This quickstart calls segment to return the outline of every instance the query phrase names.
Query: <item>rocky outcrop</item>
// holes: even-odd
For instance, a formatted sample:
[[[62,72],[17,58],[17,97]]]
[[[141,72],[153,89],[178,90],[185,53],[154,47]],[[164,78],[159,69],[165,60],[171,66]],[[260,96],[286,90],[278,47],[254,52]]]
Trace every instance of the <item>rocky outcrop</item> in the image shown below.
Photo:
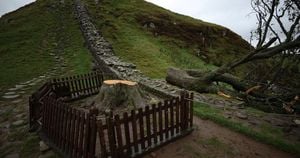
[[[157,80],[151,79],[146,76],[136,69],[136,65],[132,63],[125,62],[115,55],[112,46],[104,38],[92,22],[88,14],[87,10],[80,0],[75,0],[75,7],[78,19],[80,23],[82,32],[87,44],[89,49],[93,56],[95,61],[95,67],[100,69],[104,72],[106,77],[111,78],[115,78],[129,80],[133,81],[138,82],[141,87],[146,90],[161,97],[165,97],[166,98],[178,96],[183,89],[177,87],[166,83],[166,81],[162,80]],[[222,105],[231,104],[231,102],[227,102],[222,99],[218,100],[210,98],[199,93],[195,93],[195,98],[197,101],[204,102],[210,104],[221,103]]]

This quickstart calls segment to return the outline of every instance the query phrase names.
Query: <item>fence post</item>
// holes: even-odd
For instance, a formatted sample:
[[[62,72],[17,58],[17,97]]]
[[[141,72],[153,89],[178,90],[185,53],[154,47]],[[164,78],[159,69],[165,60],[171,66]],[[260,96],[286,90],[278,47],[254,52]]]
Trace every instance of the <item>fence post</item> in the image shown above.
[[[108,133],[109,146],[110,150],[110,155],[111,153],[112,158],[116,158],[118,155],[118,153],[116,151],[116,143],[115,134],[114,125],[113,114],[112,112],[106,117],[106,121]]]
[[[83,150],[84,148],[83,156],[87,158],[88,156],[89,149],[90,133],[90,116],[91,116],[90,112],[88,112],[87,117],[85,119],[85,133],[84,142],[84,146]]]
[[[127,151],[126,152],[126,156],[129,156],[131,153],[131,148],[130,141],[131,143],[130,134],[129,121],[128,117],[128,113],[126,112],[123,113],[124,125],[125,136],[125,140],[126,144],[125,142],[125,147]]]
[[[116,150],[118,154],[116,155],[119,157],[123,157],[125,156],[123,150],[123,142],[121,126],[120,119],[119,115],[117,115],[119,114],[115,115],[115,120],[116,130],[117,146],[117,150]]]
[[[184,100],[185,102],[184,98],[184,94],[183,90],[180,94],[180,131],[183,131],[184,129],[184,118],[185,120],[184,115],[184,107],[185,103]]]
[[[99,138],[101,150],[101,156],[99,157],[103,158],[101,157],[105,158],[107,157],[107,153],[106,142],[104,135],[104,130],[102,121],[101,119],[99,120],[98,121],[97,127]]]
[[[36,96],[32,95],[31,97],[30,95],[29,102],[29,124],[30,128],[29,131],[31,132],[35,131],[38,127],[38,123],[37,121],[41,114],[41,103],[40,103],[38,98]]]
[[[190,120],[189,117],[190,112],[189,107],[190,109],[190,105],[189,102],[190,104],[189,94],[186,90],[185,93],[185,98],[184,96],[185,104],[185,111],[184,109],[185,113],[185,127],[184,127],[186,131],[188,129]]]
[[[180,115],[181,113],[180,119],[181,117],[181,130],[184,131],[187,129],[188,125],[188,102],[187,98],[188,94],[186,91],[182,91],[184,92],[181,92],[181,108],[180,108],[181,110]]]
[[[34,112],[35,110],[35,102],[32,95],[31,97],[30,95],[29,100],[29,127],[30,127],[29,131],[31,132],[35,131],[35,129],[34,125],[36,120]]]
[[[193,107],[194,101],[193,103],[194,97],[194,93],[191,93],[189,99],[190,99],[190,103],[189,107],[190,105],[189,111],[190,109],[190,128],[194,127],[193,126]]]
[[[133,140],[134,148],[134,152],[138,152],[139,148],[138,150],[137,139],[138,141],[137,136],[137,122],[136,124],[137,118],[136,112],[135,110],[131,110],[132,124],[132,132]]]
[[[179,110],[180,106],[180,98],[178,97],[176,97],[176,113],[175,111],[176,115],[176,133],[177,135],[180,131],[179,129],[180,127],[180,108]]]
[[[89,110],[90,116],[88,119],[88,123],[91,125],[89,125],[90,129],[89,140],[88,146],[89,144],[88,154],[88,158],[94,158],[95,156],[96,140],[96,133],[97,135],[96,126],[96,118],[99,112],[98,113],[98,109],[94,109],[96,108]]]

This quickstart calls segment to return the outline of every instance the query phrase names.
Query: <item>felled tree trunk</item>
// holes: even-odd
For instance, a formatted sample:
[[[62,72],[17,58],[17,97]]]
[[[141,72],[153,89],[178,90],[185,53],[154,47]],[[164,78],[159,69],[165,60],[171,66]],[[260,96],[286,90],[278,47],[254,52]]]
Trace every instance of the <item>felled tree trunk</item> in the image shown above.
[[[219,73],[215,71],[213,72],[207,72],[205,73],[198,70],[183,70],[175,68],[168,68],[167,74],[166,81],[171,84],[190,90],[193,90],[202,93],[216,93],[220,90],[212,83],[215,82],[221,82],[226,83],[230,85],[238,92],[237,95],[239,98],[243,98],[248,104],[254,106],[267,112],[284,112],[282,109],[280,104],[278,104],[278,100],[279,96],[272,95],[268,95],[260,92],[260,86],[247,84],[248,83],[243,82],[238,78],[230,74],[226,73]],[[269,105],[271,106],[260,106],[261,102]],[[272,106],[269,104],[275,104]]]
[[[238,91],[246,91],[250,86],[242,82],[236,77],[226,73],[222,74],[216,74],[216,72],[210,72],[204,73],[198,70],[183,70],[175,68],[169,68],[167,72],[167,74],[166,81],[171,84],[184,88],[202,93],[208,93],[206,92],[215,93],[217,92],[217,88],[211,83],[216,82],[223,82],[232,85],[233,88]]]
[[[193,90],[200,92],[209,92],[211,88],[211,81],[205,79],[203,76],[199,75],[196,77],[192,76],[186,71],[175,68],[169,68],[167,72],[167,74],[166,81],[171,84],[181,87],[186,89]]]
[[[135,82],[123,80],[107,80],[105,81],[104,81],[99,93],[95,99],[95,104],[98,109],[103,112],[109,110],[113,110],[117,108],[128,108],[133,109],[137,108],[144,107],[146,103],[145,102],[143,98],[143,95],[137,83]]]

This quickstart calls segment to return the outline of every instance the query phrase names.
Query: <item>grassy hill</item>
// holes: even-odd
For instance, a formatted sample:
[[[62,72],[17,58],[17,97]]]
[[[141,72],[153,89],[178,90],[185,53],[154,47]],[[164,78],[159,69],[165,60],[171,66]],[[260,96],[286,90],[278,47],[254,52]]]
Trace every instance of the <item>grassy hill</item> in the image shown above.
[[[102,0],[100,4],[96,4],[94,0],[84,0],[90,13],[93,18],[94,22],[106,38],[111,42],[116,54],[122,57],[126,60],[134,63],[145,73],[151,77],[158,78],[164,77],[167,67],[174,66],[184,68],[213,69],[218,66],[244,54],[251,46],[239,36],[228,29],[221,26],[174,13],[142,0]]]
[[[209,23],[189,17],[177,14],[141,0],[102,0],[100,4],[95,4],[95,0],[84,0],[95,23],[98,28],[111,43],[117,55],[127,61],[132,62],[137,65],[139,69],[147,75],[154,78],[164,78],[167,67],[174,66],[184,68],[196,68],[206,70],[214,69],[218,66],[241,55],[246,52],[249,47],[248,43],[239,36],[228,29],[218,25]],[[65,0],[64,3],[38,0],[34,3],[23,7],[17,11],[7,14],[0,18],[0,90],[12,86],[17,83],[26,81],[38,76],[44,74],[53,68],[56,64],[53,54],[61,56],[65,59],[66,68],[60,72],[63,74],[82,73],[90,70],[91,58],[88,51],[85,46],[79,27],[79,25],[75,18],[73,5],[71,0]]]
[[[87,6],[93,21],[99,30],[112,45],[116,54],[125,60],[134,63],[145,74],[153,78],[164,78],[167,67],[174,66],[184,68],[195,68],[205,70],[211,70],[248,52],[250,45],[239,36],[228,29],[221,26],[174,13],[141,0],[99,0],[101,4],[96,4],[95,0],[82,0]],[[34,3],[23,7],[0,18],[0,94],[15,84],[43,75],[53,69],[58,64],[55,55],[64,58],[64,68],[57,70],[57,76],[83,73],[90,71],[92,59],[83,39],[78,22],[75,18],[73,0],[55,1],[38,0]],[[256,139],[273,145],[287,151],[299,153],[298,144],[290,145],[283,140],[282,131],[274,130],[268,127],[266,131],[256,132],[248,124],[244,125],[228,118],[219,110],[197,103],[195,107],[195,114],[204,119],[209,119],[222,125]],[[11,127],[14,131],[8,134],[8,139],[15,140],[22,143],[17,145],[11,144],[0,148],[0,158],[16,150],[20,153],[20,157],[38,157],[39,151],[39,138],[28,134],[27,124],[23,131],[17,127]],[[12,111],[7,110],[0,122],[5,123],[18,118]],[[263,115],[260,111],[252,110],[256,115]],[[11,106],[11,102],[6,105]]]
[[[73,11],[72,0],[65,0],[63,5],[58,2],[37,0],[39,1],[23,7],[14,12],[7,14],[0,18],[0,90],[3,88],[7,88],[17,83],[26,81],[43,74],[52,69],[56,63],[54,57],[50,55],[52,54],[64,57],[66,68],[63,73],[82,73],[90,70],[90,64],[91,58],[88,51],[84,46],[84,40],[81,34],[78,22],[75,20]]]

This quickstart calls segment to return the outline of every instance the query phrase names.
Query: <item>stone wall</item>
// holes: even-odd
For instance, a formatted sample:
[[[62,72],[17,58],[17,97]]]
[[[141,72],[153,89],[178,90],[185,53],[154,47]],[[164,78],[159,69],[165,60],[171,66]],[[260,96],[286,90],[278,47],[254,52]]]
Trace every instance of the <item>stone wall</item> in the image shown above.
[[[165,98],[178,96],[183,89],[177,87],[166,83],[166,81],[162,80],[157,80],[151,79],[146,76],[136,69],[136,65],[132,63],[124,62],[120,58],[116,56],[111,45],[104,38],[91,21],[87,10],[83,4],[80,0],[75,0],[75,8],[78,19],[80,23],[82,32],[91,53],[94,58],[96,67],[100,69],[105,73],[105,75],[110,77],[134,81],[139,83],[139,84],[143,89],[161,97],[165,97]],[[224,101],[222,98],[218,99],[214,98],[195,92],[195,100],[199,102],[203,102],[209,104],[220,104],[224,105],[231,104],[231,102]]]

